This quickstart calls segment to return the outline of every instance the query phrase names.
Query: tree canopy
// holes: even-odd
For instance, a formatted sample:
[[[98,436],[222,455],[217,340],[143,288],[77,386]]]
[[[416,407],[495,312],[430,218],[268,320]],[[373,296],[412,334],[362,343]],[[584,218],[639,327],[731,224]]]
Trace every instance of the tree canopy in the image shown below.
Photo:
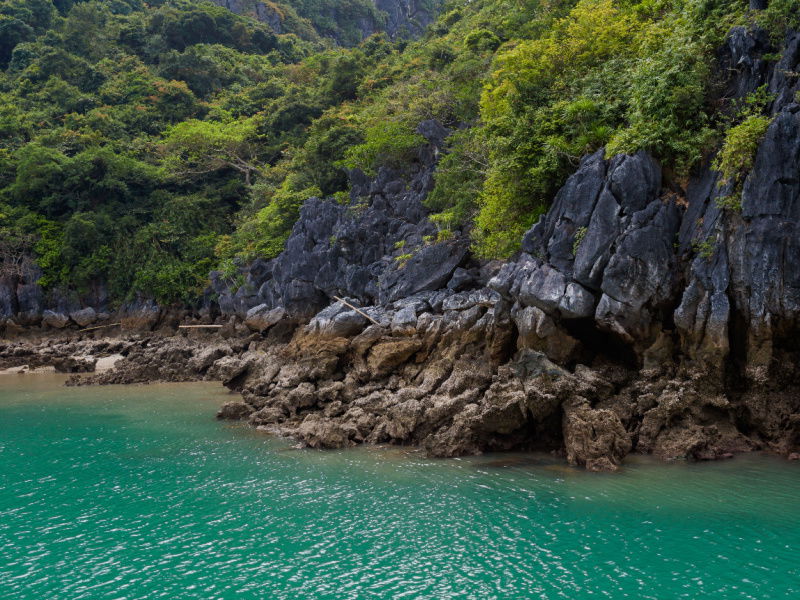
[[[394,39],[379,33],[362,40],[364,19],[381,19],[370,0],[296,0],[268,4],[281,27],[236,14],[205,0],[0,0],[0,228],[4,241],[3,269],[12,269],[20,252],[39,266],[42,286],[86,290],[102,281],[117,302],[140,292],[166,302],[198,299],[213,267],[232,272],[251,259],[278,255],[307,197],[341,195],[348,191],[347,169],[406,168],[423,140],[414,132],[420,120],[436,119],[453,130],[427,202],[445,240],[455,228],[470,236],[480,257],[505,257],[517,250],[522,232],[538,218],[583,155],[605,146],[607,155],[646,149],[657,157],[677,181],[715,149],[724,148],[718,166],[737,179],[749,163],[749,150],[764,128],[763,104],[736,121],[736,107],[716,101],[716,50],[733,25],[764,25],[776,40],[798,23],[799,0],[773,0],[766,11],[750,12],[741,0],[580,0],[516,2],[511,0],[447,0],[437,21],[418,40]]]

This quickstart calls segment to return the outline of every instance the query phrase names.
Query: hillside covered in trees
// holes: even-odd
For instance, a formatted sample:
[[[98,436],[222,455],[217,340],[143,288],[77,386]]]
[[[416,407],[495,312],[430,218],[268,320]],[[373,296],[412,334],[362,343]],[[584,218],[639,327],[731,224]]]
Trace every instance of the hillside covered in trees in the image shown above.
[[[225,3],[188,0],[140,1],[1,0],[0,9],[0,235],[4,274],[36,278],[41,287],[85,294],[101,286],[116,304],[139,294],[163,303],[196,301],[208,286],[209,272],[217,268],[234,280],[239,266],[279,255],[304,202],[315,195],[349,201],[348,169],[373,174],[383,165],[403,171],[425,140],[415,131],[421,121],[435,120],[452,130],[427,205],[440,239],[469,236],[475,256],[504,259],[518,250],[522,235],[545,211],[582,156],[604,147],[607,156],[646,149],[663,165],[666,185],[679,193],[692,170],[711,158],[735,189],[728,202],[735,206],[737,186],[770,122],[763,110],[771,99],[763,89],[734,102],[719,96],[724,77],[715,67],[718,49],[733,26],[761,26],[778,42],[800,22],[797,0],[772,0],[767,9],[752,13],[742,0],[482,0],[424,4],[424,10],[441,14],[418,39],[409,39],[407,30],[368,34],[392,17],[369,2],[324,0],[258,4],[269,9],[268,17],[253,7],[231,12]]]

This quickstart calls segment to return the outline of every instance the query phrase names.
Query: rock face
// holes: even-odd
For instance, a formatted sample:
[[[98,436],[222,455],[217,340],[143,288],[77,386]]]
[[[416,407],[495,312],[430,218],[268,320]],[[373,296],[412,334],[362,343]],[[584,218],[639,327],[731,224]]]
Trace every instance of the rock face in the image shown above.
[[[441,3],[435,2],[428,2],[417,0],[373,0],[377,10],[386,15],[385,30],[391,38],[400,37],[417,37],[422,34],[427,26],[435,20]]]
[[[204,340],[194,340],[181,337],[166,337],[142,334],[128,340],[120,354],[124,356],[114,364],[114,368],[88,377],[72,377],[66,384],[73,386],[95,384],[99,385],[162,382],[184,382],[218,378],[210,375],[219,364],[224,363],[231,355],[244,352],[249,342],[245,339],[234,340],[229,343],[217,343],[209,347]]]
[[[275,33],[283,33],[283,16],[277,7],[271,3],[267,3],[255,0],[211,0],[216,4],[225,8],[236,14],[249,16],[267,24],[272,28]]]
[[[402,173],[383,168],[373,181],[358,172],[351,173],[353,183],[349,203],[341,204],[332,199],[312,198],[306,202],[281,255],[270,262],[257,261],[246,269],[246,285],[232,291],[218,273],[212,273],[212,285],[219,298],[220,311],[237,315],[259,328],[267,324],[256,321],[272,311],[283,310],[287,317],[297,322],[305,322],[327,305],[334,296],[352,298],[364,304],[384,304],[422,292],[445,287],[456,270],[468,261],[468,242],[462,239],[436,244],[437,228],[426,219],[427,212],[422,202],[432,188],[435,163],[448,131],[434,122],[423,122],[418,129],[430,143],[419,151],[416,163],[410,165],[408,173]]]
[[[369,198],[362,220],[343,218],[344,209],[313,200],[267,280],[267,306],[280,305],[302,321],[304,307],[323,308],[287,346],[252,361],[235,383],[253,412],[246,416],[252,424],[296,438],[312,447],[339,447],[367,441],[423,445],[434,457],[512,448],[561,448],[569,461],[593,470],[614,469],[631,449],[670,458],[712,459],[760,447],[788,453],[800,444],[800,348],[796,343],[800,314],[800,106],[795,102],[800,36],[791,37],[778,66],[759,58],[771,49],[764,34],[735,29],[720,54],[720,63],[734,70],[726,93],[739,98],[766,84],[776,98],[770,109],[774,118],[743,186],[740,212],[717,201],[731,193],[708,166],[699,171],[684,189],[666,178],[659,164],[646,153],[605,159],[603,150],[586,157],[558,194],[549,212],[525,235],[520,256],[502,266],[488,282],[470,276],[467,250],[438,244],[426,245],[402,270],[385,268],[392,243],[425,235],[416,197],[429,189],[425,168],[415,173],[410,196],[402,194],[385,171],[371,184],[356,182],[354,200],[365,195]],[[334,295],[350,297],[360,313],[340,303],[322,307]],[[332,250],[320,250],[327,234]]]
[[[405,174],[382,169],[372,181],[355,171],[349,203],[310,198],[279,258],[255,262],[244,270],[245,285],[232,290],[218,273],[212,276],[213,291],[227,324],[213,347],[191,339],[163,339],[146,335],[130,346],[114,370],[74,382],[116,383],[161,380],[218,379],[242,397],[222,408],[219,418],[239,419],[315,448],[339,448],[361,443],[416,444],[435,457],[499,450],[547,450],[562,453],[569,462],[593,470],[614,470],[629,452],[650,453],[664,459],[714,459],[749,450],[769,450],[789,455],[800,451],[800,139],[800,78],[800,35],[791,36],[778,64],[759,58],[772,50],[764,36],[736,29],[720,54],[720,64],[734,70],[725,94],[740,98],[764,84],[775,97],[769,109],[773,118],[742,187],[741,208],[717,201],[732,192],[709,167],[700,168],[683,188],[646,152],[606,159],[602,150],[585,158],[555,198],[551,209],[525,236],[520,254],[505,264],[481,264],[470,256],[466,232],[440,242],[422,201],[433,186],[435,164],[447,131],[431,121],[419,127],[428,142]],[[19,280],[0,284],[0,310],[7,314],[42,313],[34,293],[21,293]],[[151,329],[168,320],[153,303],[139,299],[126,308],[126,326]],[[37,350],[16,346],[0,350],[0,364],[29,364]],[[47,312],[51,328],[75,309]]]

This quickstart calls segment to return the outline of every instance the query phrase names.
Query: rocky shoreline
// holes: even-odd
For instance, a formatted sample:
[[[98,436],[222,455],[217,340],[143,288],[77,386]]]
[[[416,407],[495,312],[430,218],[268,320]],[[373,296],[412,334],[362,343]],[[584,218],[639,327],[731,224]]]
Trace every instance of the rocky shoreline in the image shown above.
[[[711,373],[671,363],[639,369],[607,352],[582,349],[584,362],[562,367],[545,354],[559,354],[552,335],[536,339],[551,343],[544,351],[533,348],[520,315],[499,292],[486,288],[473,291],[421,293],[388,306],[352,308],[358,301],[334,302],[283,343],[241,325],[229,332],[173,334],[131,331],[117,338],[18,341],[0,345],[0,369],[27,364],[73,373],[66,385],[147,383],[153,381],[218,380],[242,397],[223,405],[217,417],[241,420],[276,435],[291,437],[312,448],[340,448],[355,445],[384,443],[422,446],[430,456],[445,457],[509,450],[545,450],[563,455],[569,462],[593,470],[614,470],[630,452],[654,455],[662,459],[708,460],[731,457],[734,453],[761,450],[797,458],[800,424],[794,380],[755,381],[733,390]],[[98,359],[117,357],[114,368],[91,374]],[[528,321],[531,331],[550,326],[541,312],[538,324]]]
[[[307,201],[281,256],[243,266],[236,282],[212,272],[210,288],[201,306],[168,308],[140,298],[111,315],[102,306],[43,309],[43,297],[34,284],[0,281],[0,309],[7,337],[40,335],[44,339],[0,344],[0,368],[49,365],[66,372],[90,371],[96,357],[122,355],[111,371],[70,378],[70,385],[218,379],[242,397],[223,406],[219,417],[237,419],[316,448],[337,448],[363,443],[419,444],[433,457],[508,450],[547,450],[562,453],[570,462],[594,470],[614,470],[629,452],[646,453],[665,459],[715,459],[760,449],[795,457],[800,450],[800,116],[800,34],[788,36],[779,61],[762,58],[776,50],[763,32],[736,28],[720,52],[721,98],[741,98],[766,85],[771,122],[734,206],[728,200],[738,192],[708,165],[679,182],[645,152],[606,159],[602,150],[585,157],[557,195],[548,213],[524,236],[521,253],[506,263],[480,261],[469,252],[469,231],[438,232],[424,204],[448,131],[431,120],[418,127],[427,144],[403,173],[382,168],[374,179],[353,171],[350,203],[314,198]],[[121,328],[115,339],[93,339],[116,330],[74,331],[75,327],[104,322]],[[218,331],[178,330],[180,324],[214,324]]]

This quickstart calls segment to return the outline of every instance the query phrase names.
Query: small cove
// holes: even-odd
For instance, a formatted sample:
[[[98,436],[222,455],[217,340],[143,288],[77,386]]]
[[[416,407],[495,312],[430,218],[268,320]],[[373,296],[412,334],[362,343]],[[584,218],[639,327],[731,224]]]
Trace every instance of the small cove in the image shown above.
[[[293,449],[292,444],[243,427],[213,420],[213,412],[228,397],[217,383],[83,388],[62,388],[63,376],[3,376],[0,380],[0,598],[29,599],[291,598],[336,599],[385,598],[540,598],[544,599],[649,598],[789,599],[800,596],[800,465],[757,454],[711,464],[665,464],[631,456],[620,473],[591,475],[545,455],[497,455],[451,460],[432,460],[405,448],[367,448],[325,452]]]

